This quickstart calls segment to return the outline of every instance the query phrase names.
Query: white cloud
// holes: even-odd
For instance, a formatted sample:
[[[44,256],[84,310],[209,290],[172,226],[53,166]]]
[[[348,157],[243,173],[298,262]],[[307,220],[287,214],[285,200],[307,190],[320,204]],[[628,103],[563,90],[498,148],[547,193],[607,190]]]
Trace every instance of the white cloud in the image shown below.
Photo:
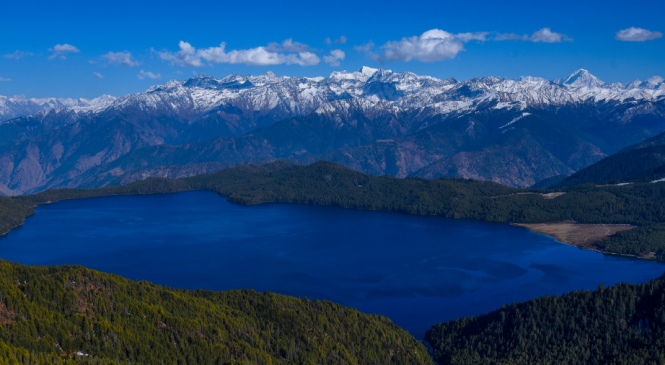
[[[0,82],[2,82],[11,81],[11,79],[0,77]]]
[[[347,37],[343,35],[338,38],[338,39],[333,42],[336,44],[345,44],[347,41]]]
[[[101,73],[97,72],[95,72],[92,74],[96,77],[100,79],[104,78],[104,77]]]
[[[459,33],[455,35],[458,39],[465,43],[471,41],[471,40],[475,40],[483,42],[488,41],[487,36],[491,34],[490,32],[467,32],[465,33]]]
[[[6,54],[2,58],[18,60],[24,57],[31,56],[33,56],[33,53],[29,52],[16,50],[14,53]]]
[[[362,45],[356,46],[354,46],[354,49],[360,52],[369,52],[376,45],[371,41],[367,43]]]
[[[163,52],[155,51],[159,56],[163,60],[171,62],[173,64],[180,66],[200,67],[204,66],[200,56],[197,56],[195,48],[191,46],[188,42],[180,41],[179,46],[180,50],[176,53],[165,51]]]
[[[423,62],[433,62],[455,58],[464,48],[464,43],[476,40],[482,42],[491,41],[518,40],[534,42],[557,43],[564,41],[573,41],[573,39],[562,33],[553,32],[550,28],[543,28],[530,35],[526,34],[522,35],[513,33],[485,32],[467,32],[454,34],[438,29],[429,30],[419,36],[406,37],[398,41],[390,41],[380,47],[381,52],[375,51],[375,44],[371,41],[362,45],[354,46],[355,50],[365,53],[373,60],[380,63],[384,60],[401,61],[407,62],[413,59]],[[331,39],[327,38],[326,43]]]
[[[564,41],[572,41],[572,39],[563,34],[551,31],[550,28],[544,28],[535,32],[529,39],[530,41],[535,42],[554,43],[558,43]]]
[[[531,35],[525,34],[522,35],[513,33],[502,33],[494,32],[488,33],[489,35],[488,40],[500,41],[509,40],[518,40],[535,42],[552,43],[559,43],[563,41],[573,41],[573,39],[562,33],[554,32],[549,28],[542,28]]]
[[[288,39],[280,45],[276,44],[272,44],[267,47],[259,47],[242,50],[233,50],[226,52],[226,43],[221,43],[219,47],[211,47],[203,49],[197,49],[187,42],[181,41],[179,43],[180,50],[175,53],[164,51],[163,52],[155,51],[161,59],[172,63],[179,66],[200,67],[206,64],[226,63],[229,64],[243,64],[255,66],[277,65],[282,64],[307,66],[319,64],[320,60],[316,54],[304,50],[305,45]]]
[[[463,43],[456,37],[452,34],[438,29],[432,29],[419,36],[406,37],[399,41],[390,41],[381,47],[384,51],[382,57],[388,60],[408,62],[413,59],[423,62],[432,62],[455,58],[460,51],[464,50]]]
[[[529,36],[527,35],[521,35],[513,33],[496,33],[492,39],[496,41],[511,40],[529,40]]]
[[[340,65],[340,60],[344,60],[345,56],[344,52],[338,49],[337,49],[330,51],[330,56],[323,56],[324,63],[325,62],[331,64],[329,65],[335,67]]]
[[[57,44],[53,47],[47,50],[53,53],[47,58],[49,59],[53,59],[57,57],[58,57],[63,60],[67,58],[66,57],[65,54],[70,53],[80,53],[80,50],[76,47],[72,45],[68,44],[64,43],[66,44]]]
[[[381,56],[373,51],[375,44],[371,41],[367,43],[362,45],[356,46],[353,47],[357,51],[365,53],[369,57],[374,61],[378,63],[383,63]]]
[[[155,79],[159,79],[161,78],[161,74],[158,73],[156,74],[149,71],[140,70],[140,73],[136,75],[138,79],[142,80],[146,78]]]
[[[324,40],[324,42],[328,45],[330,45],[332,42],[330,37],[326,37]]]
[[[311,48],[307,45],[299,42],[293,42],[292,38],[290,38],[285,40],[280,44],[276,42],[269,43],[269,44],[265,49],[270,52],[304,52],[309,50]]]
[[[656,31],[652,31],[641,28],[632,27],[616,32],[615,39],[622,41],[642,42],[645,41],[652,40],[663,37],[663,33]]]
[[[130,52],[126,51],[120,52],[109,52],[102,56],[109,64],[117,64],[126,66],[130,67],[134,67],[140,65],[140,63],[134,60]]]
[[[654,84],[658,84],[663,82],[664,81],[663,77],[661,77],[657,75],[655,75],[648,79],[647,78],[647,82],[653,83]]]

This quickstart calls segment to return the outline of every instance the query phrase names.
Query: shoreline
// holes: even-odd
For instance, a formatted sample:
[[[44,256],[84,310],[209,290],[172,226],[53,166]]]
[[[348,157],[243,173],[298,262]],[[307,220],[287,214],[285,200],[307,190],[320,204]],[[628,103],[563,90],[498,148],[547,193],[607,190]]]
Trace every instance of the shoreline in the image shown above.
[[[633,229],[638,227],[628,224],[585,224],[568,221],[537,223],[522,223],[492,222],[481,219],[471,219],[489,223],[507,224],[528,229],[533,232],[545,235],[554,239],[560,243],[608,255],[653,260],[657,258],[654,253],[641,256],[604,251],[595,246],[595,243],[603,239],[611,237],[618,232]],[[228,196],[214,189],[207,189],[185,189],[178,191],[154,192],[138,192],[120,193],[116,192],[108,194],[95,194],[77,197],[43,201],[31,204],[33,212],[23,217],[20,223],[4,232],[0,232],[0,237],[4,236],[14,229],[24,225],[25,219],[35,214],[37,206],[51,204],[63,200],[72,200],[113,196],[147,195],[179,193],[189,191],[206,191],[213,192],[233,204],[243,205],[247,206],[270,203],[285,204],[299,204],[295,202],[267,202],[249,203],[241,201],[231,201]],[[301,203],[307,205],[313,205],[336,206],[348,209],[374,211],[391,212],[383,209],[361,209],[353,207],[344,207],[332,204],[321,204]],[[420,215],[437,216],[449,219],[465,219],[463,218],[450,218],[437,214],[414,214]],[[566,193],[559,193],[545,199],[553,199]],[[602,228],[605,232],[599,232],[597,228]],[[414,215],[413,213],[405,213],[409,215]]]
[[[642,256],[604,251],[597,247],[595,243],[607,238],[613,237],[616,233],[633,229],[638,227],[628,224],[584,224],[567,221],[561,222],[533,223],[509,223],[513,226],[526,228],[532,232],[541,234],[553,238],[558,242],[567,245],[608,255],[635,258],[649,260],[653,260],[657,258],[653,252]]]

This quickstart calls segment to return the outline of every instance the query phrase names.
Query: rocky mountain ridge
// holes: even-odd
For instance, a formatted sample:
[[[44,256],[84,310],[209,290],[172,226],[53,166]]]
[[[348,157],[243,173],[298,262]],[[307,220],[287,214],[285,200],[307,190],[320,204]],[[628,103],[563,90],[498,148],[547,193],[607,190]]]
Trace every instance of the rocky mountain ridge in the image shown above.
[[[96,186],[177,171],[179,176],[213,170],[218,167],[285,159],[300,162],[323,159],[344,164],[364,172],[402,176],[458,176],[492,180],[513,186],[526,186],[549,176],[571,173],[629,145],[665,131],[665,84],[658,82],[604,83],[585,70],[579,70],[564,79],[553,80],[531,77],[513,79],[487,77],[461,81],[365,67],[355,72],[333,72],[328,78],[280,77],[271,72],[256,76],[230,75],[219,79],[203,74],[184,81],[173,81],[153,86],[141,93],[127,95],[95,105],[51,108],[0,124],[0,193],[19,194],[55,187]]]
[[[37,113],[42,111],[54,109],[70,109],[76,111],[100,111],[111,105],[116,98],[109,95],[105,95],[92,99],[78,98],[80,99],[62,98],[28,98],[24,95],[6,96],[0,95],[0,123],[16,118]]]

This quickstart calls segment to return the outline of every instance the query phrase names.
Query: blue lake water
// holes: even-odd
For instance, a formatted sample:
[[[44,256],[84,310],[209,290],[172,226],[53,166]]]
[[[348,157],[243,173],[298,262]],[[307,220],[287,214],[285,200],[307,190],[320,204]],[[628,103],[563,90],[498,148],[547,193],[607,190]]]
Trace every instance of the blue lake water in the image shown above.
[[[665,265],[656,262],[607,256],[561,244],[550,238],[518,227],[481,222],[303,205],[270,204],[247,207],[231,204],[212,192],[187,192],[178,194],[110,197],[65,201],[38,207],[35,215],[0,240],[0,257],[24,264],[37,265],[77,264],[134,279],[143,279],[177,288],[222,290],[248,288],[310,298],[326,299],[368,312],[387,316],[420,339],[432,324],[458,317],[485,313],[505,304],[547,294],[558,294],[577,289],[594,289],[600,284],[609,285],[619,282],[645,282],[664,274]]]

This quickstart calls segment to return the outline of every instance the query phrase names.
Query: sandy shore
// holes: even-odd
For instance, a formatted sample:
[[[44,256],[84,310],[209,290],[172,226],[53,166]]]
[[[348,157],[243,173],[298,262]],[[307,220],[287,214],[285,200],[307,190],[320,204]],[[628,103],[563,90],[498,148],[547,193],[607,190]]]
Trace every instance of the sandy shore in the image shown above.
[[[492,196],[493,200],[494,199],[513,196],[520,195],[539,195],[545,199],[549,200],[554,199],[567,193],[563,192],[542,193],[528,192],[520,192],[518,193],[504,195]]]
[[[561,242],[579,247],[598,251],[598,248],[593,244],[618,232],[632,229],[636,227],[629,225],[622,225],[618,224],[614,225],[604,224],[580,224],[572,222],[555,222],[551,223],[525,224],[514,224],[512,225],[525,227],[534,232],[545,234],[550,236]]]

